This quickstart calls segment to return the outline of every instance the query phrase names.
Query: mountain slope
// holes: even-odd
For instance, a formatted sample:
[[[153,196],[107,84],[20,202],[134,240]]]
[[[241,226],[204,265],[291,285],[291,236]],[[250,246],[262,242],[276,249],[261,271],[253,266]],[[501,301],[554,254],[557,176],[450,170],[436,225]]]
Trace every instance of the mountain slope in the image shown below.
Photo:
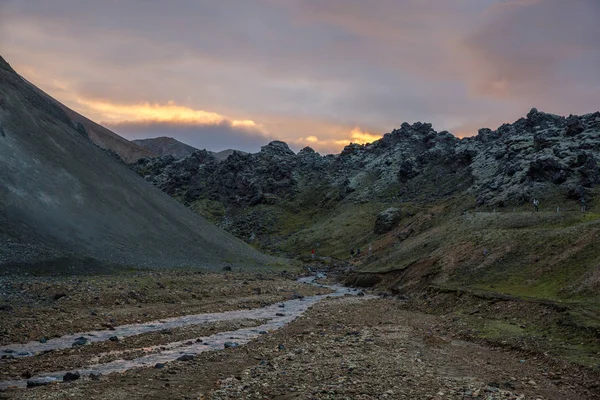
[[[30,267],[34,265],[52,270],[63,267],[80,270],[106,266],[173,267],[216,267],[227,264],[245,265],[263,265],[274,260],[257,252],[241,241],[215,227],[150,185],[121,163],[93,144],[80,132],[64,110],[25,83],[4,60],[0,57],[0,271],[15,266]]]
[[[170,137],[158,137],[154,138],[133,140],[131,141],[138,146],[147,150],[157,156],[165,156],[169,155],[178,158],[187,157],[199,149],[195,148]]]
[[[156,138],[142,139],[132,140],[131,142],[138,146],[147,150],[156,156],[171,156],[177,159],[185,158],[193,154],[198,149],[170,137],[158,137]],[[218,152],[208,152],[213,155],[214,155],[217,160],[221,161],[226,159],[236,151],[242,154],[247,154],[247,153],[232,149],[229,149]]]
[[[127,163],[132,163],[143,157],[154,157],[156,154],[120,136],[106,128],[94,122],[74,111],[50,96],[29,82],[26,81],[34,90],[44,97],[51,103],[61,108],[70,119],[75,123],[81,125],[78,129],[85,132],[90,140],[97,145],[104,149],[110,150],[116,153],[121,159]]]

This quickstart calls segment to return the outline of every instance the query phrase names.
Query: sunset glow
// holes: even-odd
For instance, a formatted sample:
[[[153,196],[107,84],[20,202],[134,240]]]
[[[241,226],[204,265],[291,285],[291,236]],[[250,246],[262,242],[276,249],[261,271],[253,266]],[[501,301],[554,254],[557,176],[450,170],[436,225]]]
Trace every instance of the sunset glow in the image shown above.
[[[163,122],[208,125],[220,124],[225,121],[230,121],[232,126],[251,127],[256,127],[257,125],[253,120],[231,120],[224,116],[217,113],[192,109],[188,107],[177,105],[173,100],[165,104],[152,104],[148,103],[132,104],[116,104],[99,101],[93,101],[85,99],[78,99],[79,103],[91,109],[100,114],[103,122],[108,124],[126,122]]]

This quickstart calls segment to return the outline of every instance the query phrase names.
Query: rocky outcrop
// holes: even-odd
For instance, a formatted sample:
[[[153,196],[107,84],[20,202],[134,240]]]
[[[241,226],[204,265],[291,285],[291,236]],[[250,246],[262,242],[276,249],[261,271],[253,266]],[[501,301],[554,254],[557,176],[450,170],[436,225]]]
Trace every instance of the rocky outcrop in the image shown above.
[[[276,141],[264,146],[258,154],[234,153],[221,163],[200,151],[181,161],[167,157],[141,160],[133,166],[136,171],[168,193],[190,204],[202,199],[217,202],[223,206],[225,213],[220,222],[222,226],[238,226],[235,220],[240,211],[260,205],[269,206],[292,203],[296,207],[313,209],[335,208],[338,204],[376,201],[395,204],[409,201],[426,202],[439,201],[457,195],[473,199],[466,207],[483,206],[496,207],[521,205],[536,197],[557,195],[572,199],[576,192],[589,197],[590,189],[600,181],[598,162],[600,158],[600,112],[579,116],[562,117],[532,109],[525,117],[494,130],[483,128],[474,137],[459,139],[446,131],[436,132],[429,123],[404,124],[369,145],[350,144],[338,155],[322,156],[307,146],[296,155],[285,143]],[[245,230],[241,237],[246,237],[251,231]]]
[[[374,233],[379,234],[383,234],[388,232],[394,228],[402,218],[401,210],[397,208],[392,207],[385,210],[378,214],[375,223],[374,229]]]

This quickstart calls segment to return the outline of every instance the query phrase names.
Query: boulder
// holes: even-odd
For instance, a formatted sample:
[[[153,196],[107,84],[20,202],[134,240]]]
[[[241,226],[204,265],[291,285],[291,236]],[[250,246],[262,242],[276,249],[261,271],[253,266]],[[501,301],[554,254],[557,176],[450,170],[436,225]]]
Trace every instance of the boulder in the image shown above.
[[[379,234],[383,234],[388,232],[394,228],[401,219],[402,215],[401,210],[397,208],[392,207],[383,211],[378,214],[376,219],[374,229],[374,233]]]

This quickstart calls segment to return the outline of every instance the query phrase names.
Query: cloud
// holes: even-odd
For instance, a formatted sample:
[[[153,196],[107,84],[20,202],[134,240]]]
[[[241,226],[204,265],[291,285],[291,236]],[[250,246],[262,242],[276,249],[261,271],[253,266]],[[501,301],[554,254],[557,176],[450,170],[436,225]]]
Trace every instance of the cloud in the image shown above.
[[[259,127],[253,120],[242,120],[230,119],[224,116],[214,112],[193,109],[189,107],[178,105],[173,101],[170,101],[165,104],[151,104],[146,102],[137,104],[115,104],[103,101],[90,100],[79,98],[78,103],[101,115],[103,120],[99,121],[106,124],[123,123],[123,122],[134,123],[151,123],[156,122],[160,123],[183,124],[216,125],[225,122],[234,127],[242,127],[258,129]]]
[[[600,102],[600,27],[596,22],[600,6],[596,0],[376,0],[369,2],[358,0],[222,0],[182,0],[172,3],[137,0],[123,2],[80,0],[5,0],[0,2],[0,47],[14,67],[41,88],[91,119],[121,124],[126,120],[138,123],[146,117],[163,128],[181,124],[190,129],[197,124],[199,132],[213,125],[237,128],[255,124],[254,129],[235,130],[236,134],[263,133],[265,137],[281,139],[297,147],[309,144],[323,151],[340,151],[343,142],[366,140],[352,137],[354,126],[375,134],[391,131],[403,122],[429,121],[439,130],[448,130],[459,135],[475,134],[479,126],[495,127],[523,116],[531,107],[560,114],[595,112]],[[122,110],[100,106],[104,104],[124,106]],[[173,100],[174,104],[190,110],[178,110],[168,103]],[[254,138],[246,145],[255,146]]]
[[[491,8],[477,29],[464,39],[469,80],[471,95],[502,99],[506,101],[537,103],[540,108],[549,108],[557,112],[568,113],[574,108],[582,110],[598,106],[600,99],[600,77],[597,72],[600,68],[600,25],[596,22],[600,11],[600,4],[595,0],[578,0],[566,2],[560,0],[516,1],[500,2]],[[594,105],[589,96],[596,100]]]

